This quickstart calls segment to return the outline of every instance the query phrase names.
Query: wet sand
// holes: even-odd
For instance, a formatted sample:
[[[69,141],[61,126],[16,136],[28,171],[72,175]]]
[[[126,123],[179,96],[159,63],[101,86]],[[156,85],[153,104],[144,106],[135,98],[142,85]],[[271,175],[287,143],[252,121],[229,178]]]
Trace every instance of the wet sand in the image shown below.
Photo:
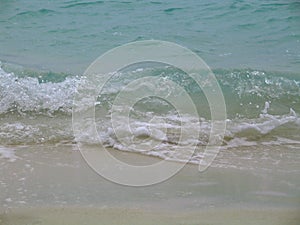
[[[188,165],[176,175],[163,183],[146,187],[127,187],[110,182],[95,173],[86,163],[79,152],[71,145],[49,145],[14,147],[16,160],[0,159],[0,203],[0,225],[43,224],[47,225],[70,224],[189,224],[226,224],[230,225],[237,224],[295,225],[299,223],[300,206],[298,169],[296,165],[289,165],[291,169],[287,172],[283,166],[271,168],[261,163],[261,169],[258,165],[259,158],[247,163],[255,165],[252,169],[231,168],[214,165],[203,173],[198,172],[196,165]],[[113,152],[115,156],[125,161],[141,165],[150,164],[159,160],[157,159],[130,153]]]
[[[63,225],[69,224],[80,225],[86,224],[93,225],[135,225],[133,224],[142,225],[154,224],[157,225],[164,225],[168,224],[172,225],[183,224],[188,225],[201,224],[206,225],[210,224],[219,225],[238,225],[242,224],[247,225],[253,224],[274,225],[281,225],[285,224],[292,225],[299,225],[299,212],[291,210],[259,210],[255,209],[251,210],[227,209],[207,210],[190,213],[170,212],[145,211],[137,209],[128,209],[112,208],[108,209],[90,208],[77,208],[67,207],[65,208],[39,208],[16,210],[11,213],[0,216],[0,223],[4,225],[22,225],[26,224]]]

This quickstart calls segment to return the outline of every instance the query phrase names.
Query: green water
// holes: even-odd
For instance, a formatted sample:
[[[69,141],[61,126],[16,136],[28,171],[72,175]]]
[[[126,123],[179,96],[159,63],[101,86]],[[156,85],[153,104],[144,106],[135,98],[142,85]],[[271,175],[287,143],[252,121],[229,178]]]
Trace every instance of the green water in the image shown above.
[[[43,68],[61,72],[68,71],[75,73],[80,73],[97,57],[112,48],[132,41],[152,39],[156,39],[174,42],[189,48],[198,54],[213,68],[242,68],[265,69],[273,71],[299,71],[300,49],[300,35],[299,31],[300,21],[300,5],[298,1],[273,0],[269,1],[254,0],[250,1],[226,0],[221,2],[216,0],[208,1],[189,0],[185,1],[140,1],[136,0],[128,1],[81,1],[77,0],[69,1],[44,1],[32,0],[24,2],[19,0],[3,0],[0,4],[0,59],[22,65],[28,65],[35,68]]]

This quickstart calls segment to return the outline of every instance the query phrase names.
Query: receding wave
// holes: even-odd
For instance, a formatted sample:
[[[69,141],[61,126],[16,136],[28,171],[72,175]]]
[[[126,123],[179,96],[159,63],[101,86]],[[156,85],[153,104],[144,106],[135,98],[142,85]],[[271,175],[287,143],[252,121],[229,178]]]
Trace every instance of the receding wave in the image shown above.
[[[15,145],[45,143],[71,143],[79,141],[91,144],[100,142],[105,146],[125,151],[134,151],[163,158],[179,160],[185,160],[185,154],[181,155],[173,149],[180,147],[188,151],[185,147],[190,145],[203,146],[207,145],[211,128],[211,122],[206,110],[207,106],[200,95],[204,94],[194,85],[192,80],[173,68],[165,67],[156,69],[150,68],[120,72],[115,80],[107,83],[96,103],[96,116],[95,121],[99,135],[95,141],[87,129],[75,140],[72,129],[72,112],[73,100],[80,77],[40,72],[16,72],[9,72],[0,67],[0,145]],[[215,70],[214,72],[223,91],[227,107],[227,127],[222,145],[223,149],[245,146],[265,145],[300,144],[300,119],[299,114],[300,108],[300,82],[297,78],[297,74],[289,74],[252,70]],[[132,115],[130,124],[131,128],[129,134],[125,118],[118,118],[118,126],[113,128],[109,117],[105,112],[110,112],[110,107],[119,92],[125,84],[137,78],[137,74],[167,77],[176,81],[185,88],[195,101],[200,117],[196,119],[189,115],[178,116],[172,107],[168,107],[161,102],[154,99],[148,99],[132,108]],[[180,129],[182,122],[191,130],[200,130],[199,137],[187,139],[179,143]],[[149,150],[139,149],[126,145],[132,139],[139,141],[154,141],[158,143],[155,148]],[[128,141],[120,141],[113,130],[117,129],[124,137],[128,137]],[[200,159],[200,155],[194,155],[194,162]],[[89,126],[92,121],[87,120],[85,126]],[[158,122],[153,123],[153,117]]]

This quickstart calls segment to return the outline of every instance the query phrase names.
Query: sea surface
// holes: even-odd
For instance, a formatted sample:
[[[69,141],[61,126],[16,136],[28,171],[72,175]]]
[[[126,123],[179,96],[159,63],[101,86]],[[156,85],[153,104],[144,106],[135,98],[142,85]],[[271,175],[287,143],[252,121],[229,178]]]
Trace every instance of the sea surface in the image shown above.
[[[223,92],[227,108],[227,128],[221,150],[243,147],[267,149],[283,146],[294,151],[300,144],[300,2],[295,0],[253,0],[249,1],[231,0],[143,1],[136,0],[128,1],[77,1],[39,1],[1,0],[0,5],[0,143],[0,156],[13,160],[13,153],[5,149],[9,146],[43,144],[76,143],[72,128],[72,114],[73,100],[77,86],[81,81],[84,70],[100,55],[113,48],[129,42],[153,39],[174,42],[190,49],[202,58],[213,71]],[[96,122],[100,140],[105,146],[123,151],[132,151],[128,146],[122,144],[114,134],[109,116],[114,100],[124,85],[140,77],[151,76],[171,80],[182,86],[193,99],[199,113],[200,121],[188,115],[180,118],[172,107],[159,99],[151,98],[145,99],[133,107],[131,114],[131,132],[127,136],[148,141],[152,139],[161,142],[152,150],[133,149],[139,153],[177,161],[188,160],[184,154],[177,154],[173,149],[177,147],[178,133],[182,121],[193,125],[190,129],[200,129],[199,137],[186,140],[185,145],[194,144],[204,147],[208,142],[211,126],[209,106],[202,92],[193,81],[178,69],[164,65],[152,67],[148,65],[135,66],[120,72],[110,81],[99,95],[96,107]],[[94,144],[88,132],[79,137],[87,143]],[[198,163],[201,158],[201,152],[193,155],[189,162]],[[117,129],[127,131],[125,121],[121,120]],[[163,120],[164,123],[150,123],[153,117]],[[167,135],[161,132],[168,130]]]
[[[0,225],[27,224],[164,224],[270,224],[274,225],[299,224],[300,192],[300,0],[294,0],[59,0],[0,0]],[[118,71],[111,71],[113,75],[103,86],[91,105],[85,96],[74,102],[81,84],[86,84],[87,90],[100,87],[88,80],[84,73],[91,63],[107,51],[131,42],[146,40],[161,40],[174,43],[187,48],[203,59],[215,76],[224,97],[226,108],[226,127],[224,134],[214,135],[217,143],[209,142],[212,128],[221,121],[213,121],[211,109],[204,90],[211,90],[211,80],[204,80],[201,87],[187,74],[178,68],[162,63],[148,62],[131,65]],[[81,145],[96,152],[104,147],[116,158],[128,164],[139,166],[151,165],[168,159],[172,165],[186,163],[185,167],[174,176],[162,183],[141,188],[124,186],[113,183],[93,172],[78,150]],[[197,166],[205,156],[204,151],[208,145],[218,147],[219,152],[209,168],[201,174]],[[179,105],[186,106],[187,95],[193,102],[197,114],[179,113],[177,105],[159,96],[160,92],[172,97]],[[152,94],[131,104],[128,114],[123,115],[129,99],[120,97],[135,96],[149,89]],[[95,118],[84,117],[84,112],[94,111]],[[76,115],[83,115],[80,125],[76,124]],[[73,124],[83,129],[77,133],[73,131]],[[181,139],[182,130],[189,131],[188,135]]]

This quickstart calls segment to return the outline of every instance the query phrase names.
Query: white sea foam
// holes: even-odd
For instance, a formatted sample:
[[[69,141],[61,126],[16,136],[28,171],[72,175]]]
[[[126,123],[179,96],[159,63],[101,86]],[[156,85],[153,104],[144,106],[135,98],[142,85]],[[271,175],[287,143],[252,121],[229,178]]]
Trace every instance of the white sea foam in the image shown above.
[[[103,90],[101,95],[93,106],[106,112],[108,114],[96,114],[96,118],[86,118],[81,125],[83,131],[74,141],[71,116],[75,88],[79,81],[76,77],[67,77],[64,81],[40,83],[37,78],[27,77],[21,78],[12,73],[8,73],[0,68],[0,144],[5,145],[14,145],[48,143],[71,143],[75,141],[90,144],[97,144],[101,143],[105,146],[114,148],[124,151],[133,151],[168,159],[180,161],[188,160],[187,156],[194,150],[193,146],[207,146],[211,129],[211,121],[206,118],[194,118],[189,115],[178,116],[175,110],[169,109],[167,103],[156,99],[146,99],[141,106],[131,107],[132,118],[116,118],[115,127],[112,127],[110,113],[114,98],[124,83],[130,82],[129,78],[121,73],[116,74],[117,81],[109,83]],[[299,144],[300,125],[299,110],[300,83],[296,81],[285,78],[267,76],[264,72],[255,71],[249,72],[242,71],[222,75],[219,79],[222,86],[230,89],[223,93],[229,95],[228,104],[235,104],[241,108],[239,114],[234,107],[233,113],[228,115],[225,137],[221,149],[237,148],[245,146],[249,147],[260,145],[294,145]],[[77,109],[84,111],[91,108],[90,99],[82,98]],[[136,79],[139,73],[151,74],[151,69],[137,69],[131,73]],[[8,152],[1,149],[1,157],[15,160],[13,151]],[[180,141],[180,133],[184,127],[191,134]],[[193,94],[194,89],[190,82],[179,77],[181,82],[187,86]],[[198,162],[202,157],[202,152],[193,155],[192,162]],[[93,125],[97,126],[98,136],[93,135]],[[122,106],[115,106],[115,110],[123,110]],[[237,103],[230,99],[238,96]],[[164,67],[160,73],[168,73]],[[249,117],[248,111],[254,108]],[[283,112],[280,106],[285,104]],[[91,83],[88,88],[95,88]],[[286,109],[291,109],[288,114]],[[199,136],[193,136],[199,132]],[[198,108],[203,109],[201,104]],[[165,75],[162,79],[166,79]]]
[[[16,161],[18,157],[15,154],[15,150],[12,148],[8,148],[1,146],[0,147],[0,158],[6,159],[10,161],[11,162],[12,162]]]
[[[50,114],[56,111],[60,111],[70,113],[71,111],[76,84],[79,80],[75,78],[66,78],[66,80],[62,82],[56,83],[49,82],[45,83],[39,83],[38,78],[30,77],[19,78],[15,74],[11,73],[6,73],[0,66],[0,114],[15,110],[19,112],[29,111],[40,112],[44,111],[49,114]]]

